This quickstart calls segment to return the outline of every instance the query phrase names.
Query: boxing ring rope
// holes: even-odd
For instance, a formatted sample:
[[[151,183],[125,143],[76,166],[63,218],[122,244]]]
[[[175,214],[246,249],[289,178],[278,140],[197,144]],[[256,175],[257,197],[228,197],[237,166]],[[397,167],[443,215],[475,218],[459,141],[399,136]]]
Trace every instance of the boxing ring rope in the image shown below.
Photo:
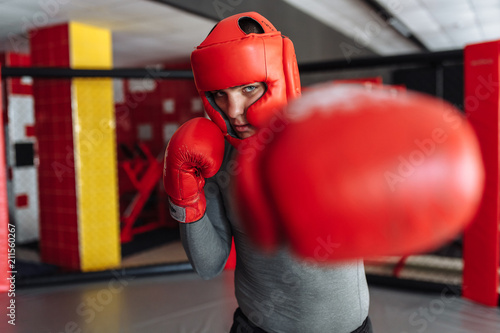
[[[363,57],[339,60],[314,62],[299,64],[299,70],[301,74],[316,72],[320,72],[340,70],[394,66],[409,65],[414,64],[418,65],[427,64],[437,64],[450,61],[463,61],[463,50],[454,50],[450,51],[432,52],[422,53],[406,54],[402,55],[378,57]]]
[[[435,292],[452,291],[456,294],[461,292],[463,270],[464,264],[463,259],[430,254],[425,254],[405,257],[388,257],[366,260],[366,270],[369,283],[383,285],[395,288],[415,289]],[[303,74],[341,70],[350,70],[364,68],[386,67],[411,65],[426,66],[438,66],[446,62],[463,63],[464,57],[464,50],[453,50],[440,52],[411,54],[385,57],[370,57],[314,62],[299,64],[299,71]],[[54,68],[5,67],[1,66],[1,79],[12,77],[54,78],[95,77],[128,78],[159,79],[193,79],[192,71],[187,70],[167,70],[155,68],[127,68],[106,70]],[[80,280],[105,278],[109,272],[100,272],[72,274],[72,276],[35,278],[24,281],[18,281],[20,285],[29,286],[53,283],[72,282]],[[143,267],[129,272],[135,275],[162,274],[189,271],[192,267],[187,263]]]
[[[65,68],[43,67],[2,67],[2,78],[29,76],[35,78],[65,78],[86,77],[90,77],[94,78],[99,77],[122,78],[162,79],[193,79],[193,73],[189,70],[165,70],[154,68],[130,68],[103,70],[93,69],[75,69]]]
[[[2,70],[1,74],[2,78],[29,76],[36,78],[46,77],[57,78],[92,77],[133,78],[182,79],[193,79],[192,71],[187,70],[166,70],[155,68],[125,68],[105,70],[87,69],[77,69],[45,67],[10,67],[2,66]],[[438,52],[409,54],[383,57],[362,57],[358,58],[328,61],[323,61],[298,64],[301,74],[329,71],[392,66],[397,66],[415,64],[435,64],[450,61],[463,61],[463,50],[455,50]]]

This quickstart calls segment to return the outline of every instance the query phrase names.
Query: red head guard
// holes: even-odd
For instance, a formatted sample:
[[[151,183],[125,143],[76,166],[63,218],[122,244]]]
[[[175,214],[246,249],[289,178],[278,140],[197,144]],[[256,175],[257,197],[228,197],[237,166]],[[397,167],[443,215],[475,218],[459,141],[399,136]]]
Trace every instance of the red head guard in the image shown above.
[[[224,113],[217,107],[210,92],[217,90],[258,82],[263,82],[266,86],[266,90],[263,96],[248,108],[246,116],[249,123],[258,128],[266,124],[277,111],[286,104],[288,100],[300,95],[300,81],[294,48],[291,40],[281,34],[266,18],[255,12],[248,12],[231,16],[221,21],[215,26],[207,37],[191,54],[191,63],[196,85],[208,115],[221,129],[230,143],[236,146],[242,141],[236,135]],[[263,33],[245,33],[242,29],[240,23],[242,19],[255,21],[262,27]]]

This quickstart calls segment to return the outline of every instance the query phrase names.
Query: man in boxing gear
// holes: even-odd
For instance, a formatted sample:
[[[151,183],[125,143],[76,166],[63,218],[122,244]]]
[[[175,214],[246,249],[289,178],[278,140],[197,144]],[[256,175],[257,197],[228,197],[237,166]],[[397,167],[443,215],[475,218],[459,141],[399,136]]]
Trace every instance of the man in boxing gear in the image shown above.
[[[371,325],[368,318],[369,294],[362,261],[356,260],[333,264],[325,267],[300,260],[284,246],[270,256],[258,249],[244,230],[232,200],[232,179],[240,170],[234,159],[235,147],[252,148],[245,143],[253,137],[256,129],[272,122],[278,110],[301,93],[296,60],[291,41],[279,33],[269,21],[257,13],[250,12],[232,16],[219,22],[207,37],[193,53],[191,59],[195,81],[206,110],[211,119],[220,129],[227,141],[222,164],[216,175],[207,179],[205,184],[206,210],[203,216],[198,220],[180,224],[181,239],[189,259],[196,272],[205,279],[213,278],[222,271],[230,253],[233,237],[236,250],[237,260],[235,272],[235,293],[239,307],[236,312],[231,332],[329,332],[348,333],[371,332]],[[164,178],[169,192],[171,178],[168,157],[172,154],[170,142]],[[174,134],[175,142],[190,141],[189,136],[180,140]],[[174,191],[170,196],[178,195]]]

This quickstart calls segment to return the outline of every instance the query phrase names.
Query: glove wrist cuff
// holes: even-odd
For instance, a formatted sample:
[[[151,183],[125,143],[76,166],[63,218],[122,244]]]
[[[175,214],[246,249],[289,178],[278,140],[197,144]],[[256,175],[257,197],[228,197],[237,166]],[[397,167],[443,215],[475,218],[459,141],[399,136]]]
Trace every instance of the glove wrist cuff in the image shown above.
[[[195,222],[201,219],[204,215],[206,208],[206,201],[204,195],[200,195],[196,200],[192,200],[188,203],[181,201],[181,202],[173,200],[170,196],[169,199],[170,214],[172,218],[181,223],[190,223]]]

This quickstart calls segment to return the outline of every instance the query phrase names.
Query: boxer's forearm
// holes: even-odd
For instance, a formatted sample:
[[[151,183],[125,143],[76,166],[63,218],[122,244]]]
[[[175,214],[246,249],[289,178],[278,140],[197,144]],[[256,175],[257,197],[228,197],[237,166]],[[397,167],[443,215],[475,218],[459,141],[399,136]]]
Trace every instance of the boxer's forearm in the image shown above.
[[[207,209],[205,214],[202,219],[194,223],[188,224],[180,224],[180,232],[182,243],[190,262],[197,273],[204,279],[209,279],[214,277],[220,273],[224,267],[230,252],[232,239],[230,224],[224,214],[225,212],[220,195],[207,195]]]

